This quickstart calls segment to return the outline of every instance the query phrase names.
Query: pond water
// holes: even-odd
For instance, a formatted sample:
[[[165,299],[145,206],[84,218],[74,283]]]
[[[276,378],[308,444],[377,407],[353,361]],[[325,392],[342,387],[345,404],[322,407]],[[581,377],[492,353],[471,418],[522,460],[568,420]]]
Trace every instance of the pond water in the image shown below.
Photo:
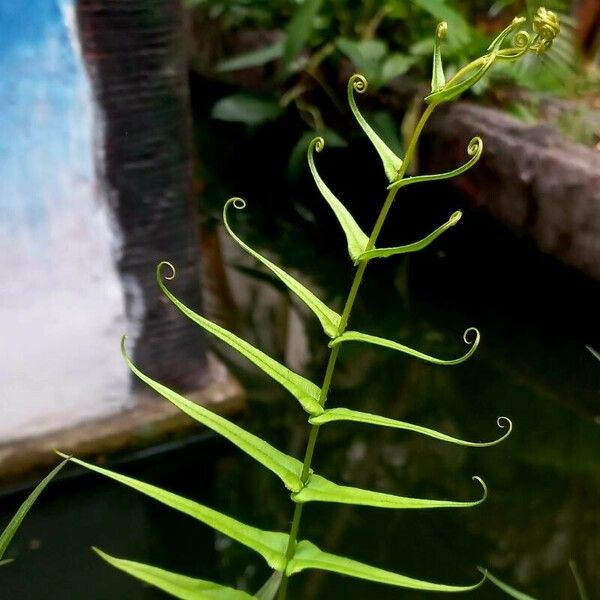
[[[495,419],[504,415],[514,422],[514,432],[505,442],[490,448],[462,448],[406,432],[348,423],[323,426],[313,468],[336,482],[408,496],[463,500],[476,498],[481,491],[471,476],[481,476],[490,488],[487,501],[476,508],[411,511],[310,504],[305,509],[300,535],[324,549],[417,578],[462,585],[478,580],[477,564],[486,568],[538,598],[576,598],[569,562],[574,559],[592,597],[600,587],[599,559],[600,507],[599,364],[585,348],[585,344],[598,345],[598,285],[540,253],[526,240],[517,238],[469,206],[448,188],[429,186],[400,196],[383,234],[382,245],[403,243],[422,237],[462,207],[464,219],[428,249],[408,258],[383,261],[370,265],[351,320],[351,328],[397,340],[427,353],[448,359],[463,354],[462,332],[477,325],[483,337],[477,353],[467,362],[453,367],[435,366],[386,349],[355,344],[343,347],[328,405],[346,406],[416,423],[473,441],[492,440],[500,434]],[[88,551],[92,544],[114,554],[255,591],[269,574],[264,564],[251,552],[197,524],[112,483],[88,476],[57,484],[39,503],[12,550],[19,560],[2,574],[10,598],[146,598],[163,597],[105,566]],[[236,137],[236,148],[216,147],[209,163],[204,212],[218,214],[223,199],[234,193],[249,200],[245,215],[236,215],[236,231],[255,247],[265,250],[318,287],[321,297],[337,308],[342,304],[353,273],[338,227],[304,174],[291,188],[284,178],[286,153],[251,152],[258,139],[221,125],[206,141]],[[206,436],[140,458],[118,468],[197,499],[241,520],[266,529],[288,530],[293,506],[277,479],[225,443]],[[248,390],[250,407],[242,423],[282,450],[301,457],[308,428],[304,416],[292,398],[257,372],[229,362]],[[319,157],[320,172],[362,223],[372,223],[385,190],[377,165],[361,141],[354,150],[334,150]],[[420,598],[423,594],[319,572],[306,572],[292,579],[290,599]],[[327,355],[326,339],[309,315],[303,321],[309,341],[303,374],[320,383]],[[286,300],[272,309],[272,318],[260,321],[260,341],[276,351],[287,344],[279,338]],[[470,596],[489,599],[506,597],[488,583]],[[258,330],[251,324],[241,330],[248,338]],[[361,173],[348,173],[348,165],[361,165]],[[220,173],[219,164],[237,167]]]

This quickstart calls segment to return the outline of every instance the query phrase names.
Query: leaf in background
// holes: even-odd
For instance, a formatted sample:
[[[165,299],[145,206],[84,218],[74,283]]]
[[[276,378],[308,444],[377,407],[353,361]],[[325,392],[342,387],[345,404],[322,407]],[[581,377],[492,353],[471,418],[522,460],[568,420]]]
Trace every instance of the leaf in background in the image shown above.
[[[232,205],[239,210],[245,208],[246,204],[244,200],[240,198],[232,198],[227,201],[223,210],[223,218],[224,224],[228,232],[231,236],[242,248],[276,275],[318,318],[325,332],[329,337],[333,338],[337,333],[341,316],[327,306],[308,289],[285,271],[261,255],[250,247],[237,236],[232,230],[227,219],[227,208]]]
[[[300,475],[302,468],[302,463],[296,459],[278,450],[263,440],[221,416],[187,399],[152,379],[140,371],[132,362],[126,354],[124,337],[122,341],[122,354],[128,366],[135,375],[186,414],[214,431],[228,440],[275,474],[283,481],[286,487],[292,491],[299,491],[302,486]]]
[[[304,132],[294,146],[290,154],[288,165],[288,175],[291,180],[296,180],[305,167],[305,162],[308,148],[312,140],[317,136],[321,137],[326,140],[329,147],[346,147],[347,143],[345,139],[336,132],[328,128],[321,128],[321,129]]]
[[[453,45],[468,45],[471,39],[473,30],[461,14],[450,6],[445,0],[413,0],[417,5],[430,14],[439,21],[445,21],[448,25],[448,37]]]
[[[314,162],[314,151],[320,152],[323,148],[325,143],[323,138],[317,137],[310,142],[308,152],[308,162],[311,173],[319,190],[324,198],[332,209],[346,235],[349,255],[354,261],[363,252],[369,239],[356,222],[349,212],[330,190],[319,175]]]
[[[444,21],[439,23],[436,30],[434,46],[433,61],[431,87],[431,91],[435,92],[445,84],[445,79],[441,54],[441,44],[447,33],[447,23]]]
[[[487,579],[499,588],[510,596],[518,600],[535,600],[535,598],[521,592],[510,586],[491,574],[490,572],[485,569],[478,567],[479,571],[487,575]]]
[[[12,561],[9,560],[3,561],[2,560],[7,549],[23,520],[43,490],[65,465],[68,461],[70,457],[64,456],[65,460],[55,467],[35,488],[21,505],[6,527],[0,535],[0,564],[5,564]]]
[[[114,567],[181,600],[252,600],[252,596],[248,593],[207,581],[190,577],[167,571],[163,569],[149,565],[124,559],[114,557],[96,548],[92,548],[101,558]]]
[[[283,53],[283,43],[280,41],[267,46],[230,58],[219,63],[216,67],[216,71],[221,72],[229,72],[252,68],[259,67],[281,57]]]
[[[381,80],[382,84],[386,84],[395,78],[400,76],[406,74],[415,63],[415,58],[405,54],[395,53],[391,53],[385,60],[381,68]]]
[[[375,258],[383,258],[390,257],[395,255],[408,253],[418,251],[423,249],[433,242],[438,237],[448,229],[456,224],[460,219],[463,214],[459,211],[455,211],[449,220],[423,239],[414,243],[406,245],[388,248],[374,249],[363,253],[358,257],[357,262],[368,260]]]
[[[443,180],[456,177],[464,173],[476,164],[479,160],[483,151],[483,140],[477,136],[470,140],[467,149],[467,153],[471,158],[467,162],[453,170],[447,172],[435,174],[429,174],[404,178],[388,186],[388,189],[396,189],[417,183],[422,183]]]
[[[477,349],[480,339],[479,331],[475,328],[470,328],[465,331],[463,338],[465,343],[473,345],[466,354],[456,359],[446,360],[439,359],[425,354],[396,342],[387,339],[352,331],[347,331],[330,342],[328,346],[332,347],[343,342],[353,341],[373,344],[399,351],[428,362],[441,365],[455,365],[463,362],[470,358]],[[468,333],[475,332],[476,336],[474,342],[468,341]]]
[[[281,571],[274,571],[270,577],[255,595],[256,600],[274,600],[275,596],[279,589],[281,582],[283,574]]]
[[[338,48],[353,64],[357,71],[361,72],[373,86],[376,90],[383,83],[381,77],[382,71],[381,62],[387,52],[387,44],[380,40],[362,40],[356,41],[345,38],[338,38],[336,44]]]
[[[285,553],[289,536],[283,533],[263,530],[248,525],[208,507],[158,487],[78,459],[70,458],[73,462],[85,468],[105,476],[129,487],[165,505],[190,516],[207,525],[263,556],[269,566],[276,570],[283,570],[286,564]]]
[[[341,421],[350,421],[411,431],[417,433],[443,441],[469,447],[487,447],[495,445],[501,442],[509,436],[512,431],[512,422],[507,417],[499,417],[497,423],[500,428],[504,428],[504,423],[508,424],[508,430],[498,439],[488,442],[471,442],[459,439],[428,428],[397,420],[378,415],[353,410],[345,408],[335,408],[331,409],[326,409],[325,412],[317,417],[310,417],[309,422],[314,425],[321,425],[332,422]]]
[[[290,72],[294,60],[297,56],[307,44],[314,29],[316,20],[321,4],[321,0],[304,0],[301,6],[299,6],[289,23],[286,29],[283,50],[282,65],[284,73]]]
[[[240,122],[249,125],[258,125],[267,121],[271,121],[276,119],[282,114],[283,110],[278,101],[261,96],[243,92],[224,97],[216,102],[211,111],[211,116],[215,119],[234,122]]]
[[[462,592],[471,591],[479,587],[485,581],[485,577],[475,585],[467,586],[456,586],[440,584],[411,578],[407,576],[375,567],[344,557],[324,552],[311,542],[304,540],[298,544],[293,559],[288,563],[287,574],[292,575],[306,569],[319,569],[370,581],[411,589],[426,591],[449,592]]]
[[[402,165],[402,161],[382,140],[364,118],[358,109],[354,96],[354,92],[363,93],[367,90],[367,81],[363,75],[355,74],[350,77],[347,88],[348,100],[351,109],[357,121],[377,151],[383,163],[385,173],[390,183],[394,182],[398,177],[398,172]]]
[[[163,282],[161,271],[164,266],[171,270],[171,275],[164,278],[171,281],[175,276],[175,269],[172,264],[164,261],[157,266],[156,276],[158,284],[165,295],[180,311],[194,322],[213,335],[229,345],[253,363],[290,392],[299,402],[307,413],[314,415],[319,414],[324,411],[319,402],[320,389],[313,383],[284,366],[236,335],[194,312],[186,306],[173,295]]]
[[[464,508],[471,507],[481,504],[487,497],[487,488],[483,480],[478,477],[472,477],[483,486],[483,497],[475,501],[457,501],[435,500],[405,497],[363,489],[347,486],[339,485],[316,474],[311,474],[306,485],[297,493],[292,493],[292,500],[301,503],[313,501],[358,505],[392,509],[420,509],[443,508]]]

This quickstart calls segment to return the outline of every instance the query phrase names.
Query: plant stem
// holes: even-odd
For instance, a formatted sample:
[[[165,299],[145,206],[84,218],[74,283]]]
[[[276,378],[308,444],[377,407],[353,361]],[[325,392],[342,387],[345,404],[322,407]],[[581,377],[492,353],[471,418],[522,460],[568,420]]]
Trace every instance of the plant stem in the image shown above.
[[[344,333],[369,261],[361,261],[357,268],[344,307],[340,320],[336,337]],[[416,145],[423,128],[436,105],[431,103],[424,111],[411,137],[397,180],[401,180],[404,176],[416,148]],[[365,251],[373,249],[399,188],[395,187],[389,191],[377,219],[367,244]],[[325,406],[339,352],[340,346],[336,345],[330,351],[319,399],[320,405]],[[312,425],[310,431],[304,458],[301,479],[304,485],[308,480],[319,431],[320,425]],[[294,554],[302,515],[303,503],[296,503],[293,515],[286,554],[286,562],[290,561]],[[284,572],[278,595],[278,600],[285,600],[287,595],[288,577]]]

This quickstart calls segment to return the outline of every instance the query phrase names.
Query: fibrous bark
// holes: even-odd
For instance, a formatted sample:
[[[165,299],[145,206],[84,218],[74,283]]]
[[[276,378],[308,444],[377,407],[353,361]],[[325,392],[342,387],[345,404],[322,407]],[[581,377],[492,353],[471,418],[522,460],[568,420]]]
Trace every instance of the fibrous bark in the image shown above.
[[[170,286],[183,303],[199,311],[200,291],[196,209],[192,190],[191,126],[184,41],[184,15],[180,0],[77,0],[77,18],[82,50],[97,108],[99,134],[98,173],[110,208],[120,231],[120,246],[117,259],[126,294],[129,316],[135,320],[139,332],[133,356],[140,367],[166,384],[190,390],[201,384],[205,358],[205,345],[201,332],[164,300],[155,281],[155,267],[160,260],[169,260],[177,267],[177,276]]]

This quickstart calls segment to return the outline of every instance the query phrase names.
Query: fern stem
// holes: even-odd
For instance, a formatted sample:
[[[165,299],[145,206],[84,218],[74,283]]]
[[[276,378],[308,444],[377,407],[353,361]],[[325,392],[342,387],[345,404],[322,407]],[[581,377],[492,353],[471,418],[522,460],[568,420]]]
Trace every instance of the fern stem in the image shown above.
[[[369,261],[359,262],[341,317],[337,333],[338,336],[344,333]],[[398,173],[398,181],[403,178],[415,151],[417,143],[424,126],[437,104],[432,104],[427,106],[413,132],[401,167]],[[401,188],[395,187],[390,190],[381,209],[367,244],[365,251],[373,249],[398,191]],[[339,352],[340,345],[336,345],[330,351],[319,399],[320,405],[325,406]],[[301,479],[304,484],[308,481],[320,426],[313,425],[310,431],[304,458]],[[302,515],[303,503],[297,503],[294,510],[286,554],[286,561],[289,562],[293,557],[295,550]],[[278,600],[286,600],[288,583],[288,576],[284,573],[278,593]]]

